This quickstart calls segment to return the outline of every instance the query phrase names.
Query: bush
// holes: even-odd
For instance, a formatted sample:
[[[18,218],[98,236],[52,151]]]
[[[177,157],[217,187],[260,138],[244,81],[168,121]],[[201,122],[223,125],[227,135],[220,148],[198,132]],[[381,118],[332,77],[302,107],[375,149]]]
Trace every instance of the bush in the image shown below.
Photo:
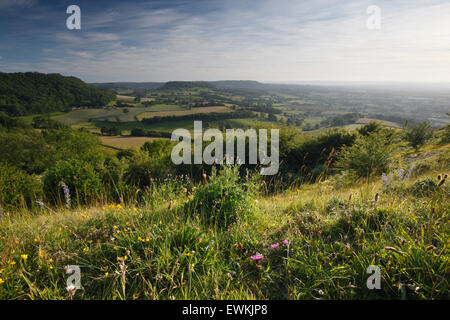
[[[43,180],[44,184],[44,192],[49,201],[54,204],[63,204],[65,201],[65,197],[61,182],[66,184],[71,194],[71,203],[75,205],[87,204],[94,200],[99,198],[102,191],[102,185],[99,175],[91,164],[80,160],[69,160],[59,162],[45,173]]]
[[[424,123],[418,124],[413,126],[413,128],[409,130],[405,130],[405,137],[406,141],[408,141],[413,148],[417,149],[421,146],[423,145],[432,137],[433,131],[432,131],[430,123],[426,122],[422,122]]]
[[[124,178],[127,184],[129,184],[143,188],[151,184],[151,179],[155,179],[164,178],[168,175],[174,173],[175,169],[170,159],[170,156],[149,156],[147,152],[143,151],[139,151],[129,159],[129,165],[125,173]]]
[[[438,188],[437,184],[433,179],[428,177],[428,178],[423,179],[418,181],[412,185],[410,190],[413,195],[416,196],[429,196],[433,194]]]
[[[15,167],[0,163],[0,204],[3,210],[8,210],[25,207],[32,208],[36,205],[36,200],[42,195],[42,187],[40,181],[34,176],[29,175],[25,172]]]
[[[382,134],[373,133],[366,136],[360,136],[353,145],[343,147],[338,156],[337,167],[347,170],[359,177],[368,177],[373,174],[380,174],[387,169],[391,158],[392,146],[386,143],[385,136]]]
[[[239,166],[232,167],[224,166],[217,176],[215,167],[213,169],[208,183],[206,182],[195,190],[190,201],[186,204],[184,208],[187,213],[195,213],[200,214],[202,222],[220,227],[226,227],[235,222],[239,219],[247,216],[252,212],[253,204],[252,197],[256,190],[256,184],[249,180],[245,183],[239,183]]]

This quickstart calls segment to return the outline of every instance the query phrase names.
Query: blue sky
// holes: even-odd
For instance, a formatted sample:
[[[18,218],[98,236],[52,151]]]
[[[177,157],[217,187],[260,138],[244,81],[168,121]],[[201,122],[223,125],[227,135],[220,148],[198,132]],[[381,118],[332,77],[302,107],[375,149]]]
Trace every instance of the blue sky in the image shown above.
[[[446,0],[345,1],[339,0],[203,0],[197,1],[175,0],[148,1],[138,0],[123,1],[35,0],[0,0],[0,72],[35,71],[77,76],[88,82],[249,79],[270,82],[349,81],[405,81],[450,82],[450,2]],[[81,7],[81,30],[66,30],[66,9],[71,3]],[[381,10],[381,30],[370,30],[365,26],[369,16],[366,11],[369,5],[377,5]]]

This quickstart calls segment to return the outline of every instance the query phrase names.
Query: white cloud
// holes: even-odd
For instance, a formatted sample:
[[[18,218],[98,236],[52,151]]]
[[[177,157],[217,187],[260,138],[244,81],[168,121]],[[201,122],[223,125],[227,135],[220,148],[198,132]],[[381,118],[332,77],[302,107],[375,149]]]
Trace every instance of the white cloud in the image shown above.
[[[450,51],[448,47],[450,36],[450,4],[442,1],[408,1],[400,0],[393,2],[378,0],[382,13],[381,31],[367,30],[366,25],[366,8],[372,1],[344,2],[335,0],[315,1],[274,1],[266,0],[246,6],[246,2],[225,1],[220,3],[220,10],[199,14],[188,14],[176,9],[128,8],[111,8],[86,23],[86,30],[79,33],[63,32],[52,36],[59,41],[59,51],[68,55],[49,56],[39,63],[29,65],[30,69],[76,75],[88,81],[141,81],[243,79],[252,79],[264,81],[303,81],[313,80],[378,81],[401,80],[434,81],[450,81]],[[11,65],[10,69],[20,65]],[[109,32],[99,32],[105,29]]]

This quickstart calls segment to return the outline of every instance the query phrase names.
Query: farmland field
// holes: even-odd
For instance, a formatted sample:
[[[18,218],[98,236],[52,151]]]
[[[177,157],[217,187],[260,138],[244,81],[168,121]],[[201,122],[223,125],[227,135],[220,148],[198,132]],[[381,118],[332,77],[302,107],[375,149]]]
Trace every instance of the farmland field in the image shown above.
[[[145,142],[150,141],[152,141],[156,138],[146,137],[129,137],[109,136],[104,136],[100,138],[102,142],[102,144],[109,146],[122,149],[131,148],[140,148]]]
[[[142,113],[166,111],[171,110],[182,110],[181,107],[174,105],[154,105],[154,106],[138,108],[139,107],[129,108],[107,108],[109,109],[99,108],[74,110],[67,113],[57,115],[51,118],[69,126],[85,122],[98,121],[119,122],[123,122],[136,121],[136,117]],[[127,114],[123,111],[127,109]]]
[[[144,118],[152,118],[157,116],[161,117],[168,116],[181,116],[194,114],[205,113],[217,112],[221,113],[224,112],[228,112],[232,111],[228,108],[224,106],[213,106],[209,107],[203,107],[187,110],[176,110],[158,111],[144,112],[137,115],[137,120],[141,120]]]

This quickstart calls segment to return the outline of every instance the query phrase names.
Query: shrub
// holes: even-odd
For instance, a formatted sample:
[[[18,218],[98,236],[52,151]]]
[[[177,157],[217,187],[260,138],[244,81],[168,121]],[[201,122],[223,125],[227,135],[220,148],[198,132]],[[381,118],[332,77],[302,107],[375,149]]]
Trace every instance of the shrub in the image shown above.
[[[248,180],[244,183],[239,181],[239,166],[232,167],[224,166],[218,175],[215,168],[213,168],[209,181],[198,187],[194,192],[191,200],[185,206],[186,213],[195,213],[200,214],[202,222],[220,227],[226,227],[235,222],[239,219],[247,216],[251,213],[253,205],[252,197],[256,190],[256,184],[252,181]]]
[[[429,196],[433,194],[438,188],[437,184],[433,179],[428,177],[428,178],[423,179],[416,182],[412,185],[410,190],[413,195],[416,196]]]
[[[412,129],[408,130],[405,129],[405,140],[408,141],[411,146],[416,149],[425,144],[432,136],[432,131],[430,123],[426,122],[424,122],[420,124],[414,125]]]
[[[382,134],[373,133],[366,136],[358,137],[356,142],[352,145],[343,147],[338,156],[337,167],[347,170],[355,174],[359,177],[368,177],[372,174],[380,174],[387,169],[391,158],[392,146],[385,143],[385,136]]]
[[[15,167],[0,163],[0,204],[3,210],[8,210],[25,207],[31,208],[36,206],[36,200],[42,195],[42,187],[40,181],[35,176],[29,175],[25,172]]]
[[[45,173],[43,180],[44,184],[44,191],[46,196],[51,203],[58,204],[64,203],[65,196],[61,186],[61,182],[66,184],[71,194],[71,201],[73,205],[85,204],[89,203],[95,199],[98,199],[102,191],[102,185],[99,175],[91,164],[80,160],[69,160],[59,162]]]
[[[127,184],[129,184],[143,188],[151,184],[151,179],[155,179],[164,178],[171,174],[175,171],[173,164],[171,161],[169,156],[149,156],[147,152],[143,151],[139,151],[129,159],[129,165],[125,173],[124,178]]]

